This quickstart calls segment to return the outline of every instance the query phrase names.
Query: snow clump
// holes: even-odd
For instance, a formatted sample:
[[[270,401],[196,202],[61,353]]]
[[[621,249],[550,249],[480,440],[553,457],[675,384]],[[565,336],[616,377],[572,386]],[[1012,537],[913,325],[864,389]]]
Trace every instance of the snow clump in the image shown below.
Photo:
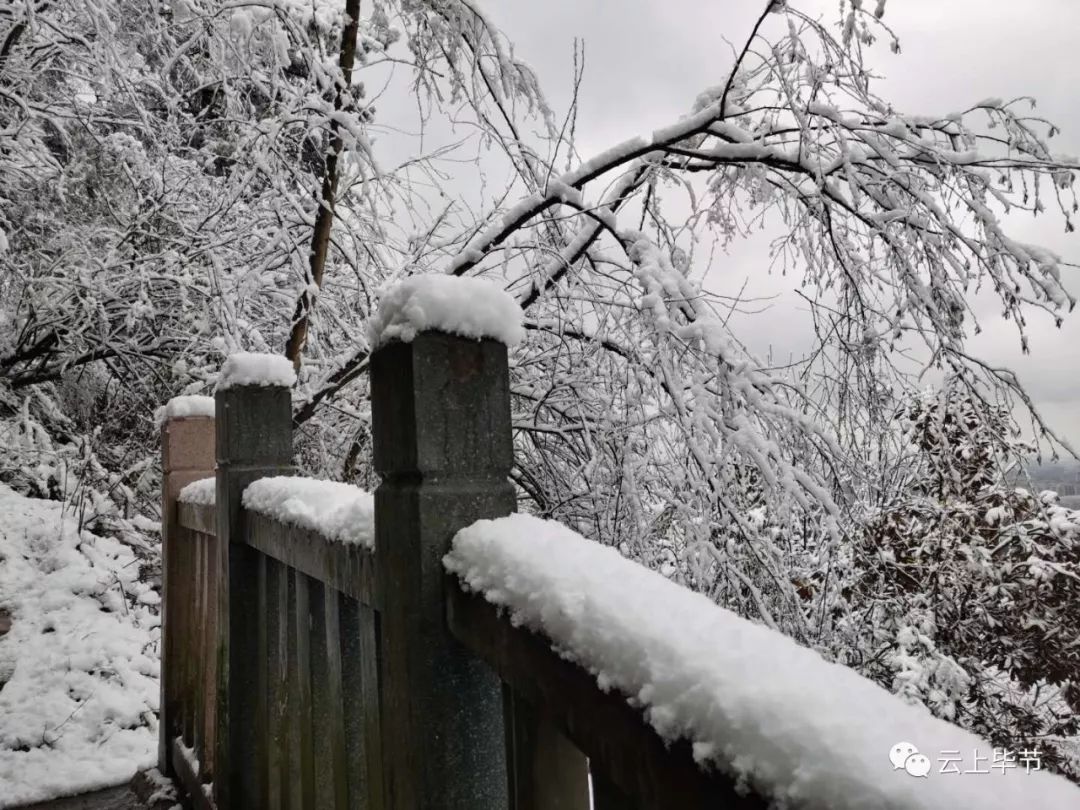
[[[960,810],[1013,810],[1024,807],[1059,810],[1080,808],[1080,789],[1062,777],[1014,763],[984,776],[955,776],[937,766],[943,751],[989,761],[993,744],[932,715],[925,707],[909,704],[849,668],[824,660],[818,653],[765,626],[747,620],[559,524],[526,515],[513,515],[496,520],[481,520],[457,534],[443,564],[469,588],[509,612],[512,622],[544,635],[558,653],[589,671],[602,689],[620,692],[666,741],[688,740],[701,767],[718,769],[781,806],[820,810]],[[913,747],[911,767],[891,761],[898,744]]]
[[[208,417],[213,418],[215,414],[215,401],[213,397],[197,395],[175,396],[165,405],[155,410],[155,419],[159,428],[167,421],[172,419],[194,417]]]
[[[373,496],[360,488],[344,483],[289,476],[274,476],[256,480],[245,489],[242,502],[245,508],[279,521],[316,532],[333,541],[348,544],[356,544],[369,549],[374,549],[374,509]]]
[[[240,386],[277,386],[290,388],[296,383],[296,376],[292,362],[283,355],[258,353],[238,352],[228,356],[219,374],[216,390],[221,391]]]
[[[485,279],[438,274],[428,274],[411,277],[394,286],[383,294],[379,308],[369,327],[368,335],[372,350],[392,341],[411,342],[420,331],[435,330],[474,339],[493,338],[510,347],[517,345],[524,339],[523,313],[516,301],[494,283]]]

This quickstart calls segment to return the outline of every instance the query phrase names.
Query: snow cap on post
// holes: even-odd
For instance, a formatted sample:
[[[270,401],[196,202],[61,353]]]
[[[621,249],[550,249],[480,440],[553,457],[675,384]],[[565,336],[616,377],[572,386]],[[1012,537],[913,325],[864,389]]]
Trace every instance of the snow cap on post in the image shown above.
[[[164,406],[155,409],[155,420],[159,428],[166,422],[173,419],[195,417],[204,417],[213,418],[215,414],[215,401],[212,397],[200,395],[184,395],[171,398]]]
[[[392,341],[411,342],[421,331],[434,330],[473,339],[493,338],[510,347],[517,345],[524,338],[523,313],[516,301],[494,283],[485,279],[438,274],[427,274],[408,278],[383,293],[378,310],[367,331],[372,351]]]
[[[292,387],[296,381],[296,375],[291,361],[284,355],[261,353],[238,352],[228,356],[220,371],[216,388],[217,393],[241,386],[276,387]]]

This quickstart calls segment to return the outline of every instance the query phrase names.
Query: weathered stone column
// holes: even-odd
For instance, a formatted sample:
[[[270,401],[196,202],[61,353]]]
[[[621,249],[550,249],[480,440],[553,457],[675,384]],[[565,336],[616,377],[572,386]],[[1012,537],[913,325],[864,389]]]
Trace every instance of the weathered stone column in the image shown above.
[[[217,735],[214,791],[217,807],[230,810],[262,810],[266,760],[258,751],[258,627],[264,618],[258,613],[258,554],[245,543],[241,497],[248,484],[262,477],[292,473],[292,421],[290,388],[284,385],[268,384],[219,385],[216,397],[218,595],[217,698]],[[228,359],[221,376],[228,381],[235,358]],[[258,362],[274,361],[289,362],[283,357],[259,357]],[[234,374],[238,379],[253,378],[253,374]]]
[[[186,576],[191,573],[178,571],[178,544],[183,542],[182,531],[177,522],[177,498],[181,489],[192,481],[214,476],[215,439],[214,420],[208,416],[170,416],[167,404],[161,428],[162,496],[161,506],[162,524],[162,605],[158,767],[165,774],[172,775],[168,741],[180,733],[177,710],[179,659],[175,649],[176,635],[169,623],[169,618],[177,616],[175,604],[179,589],[170,586],[170,576]]]
[[[383,479],[375,494],[376,558],[379,596],[381,720],[386,810],[506,810],[508,803],[501,683],[494,672],[459,645],[448,633],[445,618],[445,573],[442,562],[454,534],[478,519],[504,516],[513,511],[516,497],[507,477],[512,463],[507,348],[491,338],[478,341],[431,331],[421,333],[410,343],[392,342],[374,351],[370,365],[375,467]]]

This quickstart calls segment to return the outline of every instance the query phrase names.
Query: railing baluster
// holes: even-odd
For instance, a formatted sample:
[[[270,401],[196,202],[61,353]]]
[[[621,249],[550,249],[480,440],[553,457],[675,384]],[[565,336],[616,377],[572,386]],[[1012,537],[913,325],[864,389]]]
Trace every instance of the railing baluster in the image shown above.
[[[204,748],[203,725],[203,703],[204,699],[203,686],[204,666],[203,647],[205,636],[204,631],[205,601],[205,579],[204,575],[205,551],[202,533],[192,533],[189,538],[192,567],[190,573],[193,596],[192,601],[192,617],[188,653],[191,658],[190,667],[191,676],[190,715],[192,746],[201,765],[201,753]]]
[[[203,688],[204,692],[204,709],[203,713],[204,743],[200,755],[204,778],[208,782],[213,782],[217,739],[216,731],[217,670],[216,651],[218,627],[217,620],[216,578],[217,543],[214,535],[202,534],[202,539],[205,544],[204,592],[206,596],[205,609],[205,636],[203,648],[204,664]]]
[[[257,640],[257,669],[256,674],[257,708],[255,734],[256,738],[255,749],[256,755],[263,764],[261,770],[260,807],[271,808],[269,795],[270,783],[274,776],[269,766],[273,741],[271,730],[270,713],[273,705],[269,697],[272,672],[269,635],[271,624],[271,587],[269,570],[275,563],[264,555],[259,555],[257,571],[258,580],[257,593],[259,615],[265,618],[258,623]]]
[[[293,713],[293,724],[289,734],[293,739],[293,754],[291,758],[298,775],[295,793],[298,798],[298,807],[308,810],[315,809],[313,750],[311,664],[310,651],[310,626],[311,618],[309,578],[304,574],[294,569],[289,569],[293,584],[293,611],[291,617],[293,632],[293,642],[290,646],[290,679],[293,689],[292,701]]]
[[[506,729],[508,741],[508,765],[510,780],[512,810],[589,810],[588,773],[587,761],[583,754],[556,728],[554,724],[531,704],[519,696],[508,686],[504,685],[504,704]]]
[[[342,686],[345,697],[344,710],[347,767],[351,808],[368,808],[382,810],[384,805],[380,732],[379,663],[375,613],[368,607],[351,598],[339,598],[339,623],[341,644]]]
[[[287,570],[280,562],[266,559],[267,609],[265,615],[267,642],[267,687],[268,721],[267,758],[268,785],[267,808],[277,810],[288,807],[287,774],[288,768],[286,738],[287,707],[284,676],[286,668],[284,659],[287,655]]]
[[[194,728],[192,702],[194,689],[193,680],[194,669],[191,652],[195,614],[194,609],[194,557],[193,552],[194,532],[187,532],[183,538],[180,553],[180,577],[182,581],[179,598],[181,602],[182,619],[179,633],[181,699],[180,716],[180,735],[184,745],[190,748],[194,748]]]
[[[639,810],[640,805],[627,797],[625,793],[620,790],[604,775],[593,770],[590,774],[592,789],[592,796],[593,800],[592,807],[596,810]]]
[[[321,582],[313,579],[310,584],[310,605],[312,621],[310,637],[310,652],[312,691],[312,716],[316,731],[313,739],[316,806],[321,810],[345,810],[348,806],[348,787],[346,769],[340,642],[338,616],[338,593]]]
[[[287,783],[288,803],[290,810],[304,810],[302,791],[301,763],[299,737],[299,675],[297,661],[298,650],[296,612],[297,614],[297,572],[292,568],[286,567],[284,576],[287,582],[287,599],[285,616],[286,628],[286,654],[284,658],[284,680],[287,707],[285,717],[286,730],[285,739],[287,750]]]

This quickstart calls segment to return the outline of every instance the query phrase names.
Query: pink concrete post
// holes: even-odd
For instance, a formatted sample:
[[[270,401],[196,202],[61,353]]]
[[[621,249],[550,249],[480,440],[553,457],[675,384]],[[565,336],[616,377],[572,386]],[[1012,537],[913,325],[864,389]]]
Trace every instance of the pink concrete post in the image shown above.
[[[177,697],[179,685],[173,680],[179,671],[177,655],[173,647],[176,641],[175,629],[170,630],[169,617],[178,615],[177,600],[180,595],[176,586],[170,588],[170,570],[177,572],[178,544],[183,541],[177,518],[177,497],[181,489],[193,481],[215,476],[215,420],[208,416],[192,416],[170,417],[166,415],[161,432],[162,474],[162,626],[160,679],[161,689],[159,716],[159,769],[166,774],[172,774],[168,741],[179,734]]]

